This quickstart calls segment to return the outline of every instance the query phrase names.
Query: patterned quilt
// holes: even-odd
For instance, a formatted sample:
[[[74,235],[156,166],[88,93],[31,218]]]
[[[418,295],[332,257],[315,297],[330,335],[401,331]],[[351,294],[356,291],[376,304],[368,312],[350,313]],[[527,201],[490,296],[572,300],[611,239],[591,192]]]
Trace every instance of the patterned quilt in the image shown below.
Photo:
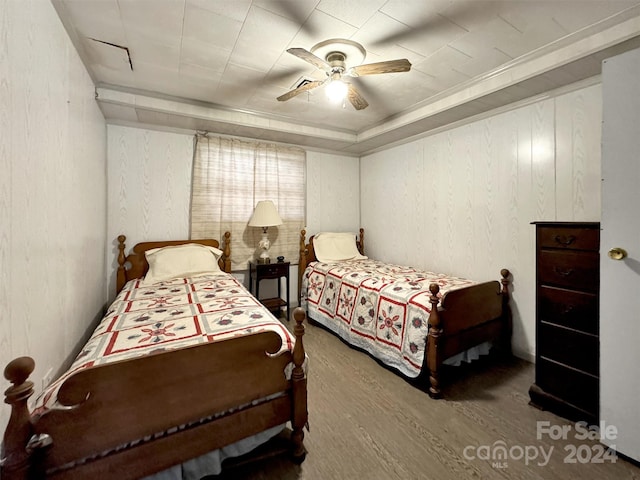
[[[448,291],[473,284],[470,280],[417,270],[413,268],[383,263],[370,259],[331,263],[313,262],[304,271],[302,286],[302,303],[311,318],[335,332],[352,345],[362,348],[383,362],[410,377],[418,377],[423,363],[428,327],[428,317],[431,309],[429,285],[434,282],[440,285],[440,297]]]
[[[36,402],[35,414],[41,414],[48,409],[55,407],[56,393],[65,379],[78,370],[115,361],[213,341],[218,341],[241,335],[269,330],[276,331],[283,340],[282,350],[292,350],[295,339],[283,325],[232,275],[224,273],[176,279],[145,286],[140,280],[133,280],[127,283],[111,305],[106,314],[68,371],[42,393]]]

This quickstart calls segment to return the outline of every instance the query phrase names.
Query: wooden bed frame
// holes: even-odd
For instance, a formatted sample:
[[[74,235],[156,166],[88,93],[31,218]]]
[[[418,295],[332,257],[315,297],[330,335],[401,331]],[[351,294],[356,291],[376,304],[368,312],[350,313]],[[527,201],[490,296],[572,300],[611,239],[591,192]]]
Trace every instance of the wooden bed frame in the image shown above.
[[[429,377],[429,395],[434,398],[442,398],[442,392],[440,386],[441,369],[444,360],[486,341],[492,341],[504,352],[511,355],[511,347],[512,317],[509,302],[510,271],[506,269],[501,269],[501,282],[493,281],[476,284],[448,292],[440,299],[437,297],[440,288],[438,284],[432,283],[429,288],[432,307],[428,320],[429,327],[424,358],[420,378]],[[314,236],[309,237],[309,242],[305,243],[306,231],[302,229],[300,239],[300,251],[298,288],[300,305],[302,280],[306,267],[316,259],[313,242]],[[364,256],[364,229],[361,228],[356,239],[358,250]],[[315,320],[309,316],[308,321]]]
[[[4,447],[1,473],[4,480],[23,480],[35,478],[120,480],[141,478],[283,423],[291,422],[291,453],[294,461],[302,462],[306,454],[303,429],[307,422],[307,399],[306,378],[302,367],[305,356],[303,341],[305,312],[298,308],[294,313],[294,351],[273,357],[264,354],[278,351],[281,345],[280,336],[274,332],[264,332],[106,364],[82,370],[68,378],[59,391],[58,398],[68,408],[51,411],[39,418],[31,417],[26,403],[33,392],[33,382],[28,379],[35,365],[30,357],[19,357],[7,365],[3,375],[13,384],[5,392],[5,402],[11,405],[11,416],[4,435]],[[125,257],[125,237],[120,235],[117,280],[118,291],[130,279],[143,277],[147,268],[144,252],[151,248],[188,243],[198,243],[218,247],[217,240],[194,240],[142,243],[135,246],[131,255]],[[229,272],[229,233],[226,233],[221,268]],[[294,366],[290,381],[284,377],[285,366],[292,362]],[[244,405],[217,418],[213,415]],[[264,398],[280,392],[286,393],[268,400]]]

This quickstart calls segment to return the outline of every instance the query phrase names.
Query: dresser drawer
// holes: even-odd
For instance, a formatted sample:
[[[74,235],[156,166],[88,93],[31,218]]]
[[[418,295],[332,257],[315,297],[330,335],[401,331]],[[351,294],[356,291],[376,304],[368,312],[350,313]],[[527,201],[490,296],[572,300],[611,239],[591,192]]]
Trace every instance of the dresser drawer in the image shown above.
[[[599,303],[597,294],[580,292],[547,286],[539,286],[538,297],[538,315],[539,321],[547,322],[571,328],[595,335],[599,334]]]
[[[258,266],[260,278],[277,278],[288,275],[289,262],[282,263],[264,264]]]
[[[585,290],[591,292],[597,292],[599,287],[599,254],[594,252],[580,252],[545,250],[541,250],[538,256],[538,281],[542,284],[559,286],[577,290]]]
[[[539,248],[557,248],[565,250],[590,250],[597,251],[599,247],[599,242],[600,230],[592,228],[549,226],[550,227],[539,228],[537,232],[537,239]]]
[[[552,411],[566,418],[596,422],[599,416],[599,369],[600,347],[599,338],[600,224],[596,222],[534,222],[536,231],[536,379],[529,392],[533,404]]]
[[[562,327],[548,324],[541,322],[538,327],[538,356],[552,360],[597,376],[599,372],[599,341],[598,337]]]
[[[584,373],[575,370],[539,357],[536,366],[536,383],[547,393],[557,397],[572,405],[598,416],[599,402],[599,381],[597,377]]]

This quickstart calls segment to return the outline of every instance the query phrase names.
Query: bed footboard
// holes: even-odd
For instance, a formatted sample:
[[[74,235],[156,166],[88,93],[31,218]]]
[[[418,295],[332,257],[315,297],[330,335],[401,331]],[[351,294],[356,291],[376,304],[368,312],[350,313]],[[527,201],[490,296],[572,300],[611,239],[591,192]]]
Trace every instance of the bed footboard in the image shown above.
[[[5,369],[5,377],[13,384],[5,393],[5,401],[11,405],[11,417],[4,436],[2,476],[5,480],[25,480],[29,478],[90,478],[111,479],[140,478],[290,420],[292,425],[292,454],[297,461],[304,459],[303,429],[307,422],[306,378],[302,366],[305,356],[302,338],[304,334],[304,310],[297,308],[294,313],[296,342],[293,352],[271,355],[279,350],[282,340],[276,332],[264,332],[103,365],[79,371],[65,381],[58,394],[58,399],[66,408],[49,411],[39,418],[30,417],[26,402],[33,393],[33,383],[27,379],[35,367],[30,357],[15,358]],[[293,362],[291,379],[284,377],[285,366]],[[36,434],[47,435],[34,445]]]
[[[35,361],[29,357],[19,357],[10,362],[5,368],[3,376],[13,384],[5,392],[5,402],[11,406],[11,415],[3,439],[3,447],[0,458],[2,469],[2,477],[6,480],[21,480],[29,478],[30,454],[27,450],[27,444],[32,436],[33,430],[27,404],[28,400],[34,393],[33,382],[28,379],[35,367]]]
[[[509,270],[501,269],[501,282],[496,281],[486,282],[448,292],[440,299],[438,298],[439,286],[435,283],[430,285],[430,302],[432,306],[428,321],[429,325],[425,358],[423,369],[429,373],[429,395],[434,398],[442,398],[440,386],[440,367],[445,359],[486,341],[494,341],[504,350],[511,351],[511,311],[509,305]]]

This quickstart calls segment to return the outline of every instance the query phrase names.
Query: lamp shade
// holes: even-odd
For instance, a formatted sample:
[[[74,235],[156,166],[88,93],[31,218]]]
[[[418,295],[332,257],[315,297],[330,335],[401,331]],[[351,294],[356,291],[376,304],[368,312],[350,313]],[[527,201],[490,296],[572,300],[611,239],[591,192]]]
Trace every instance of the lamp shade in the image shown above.
[[[273,202],[269,200],[264,200],[257,203],[252,216],[247,226],[256,227],[266,227],[280,225],[283,223]]]

